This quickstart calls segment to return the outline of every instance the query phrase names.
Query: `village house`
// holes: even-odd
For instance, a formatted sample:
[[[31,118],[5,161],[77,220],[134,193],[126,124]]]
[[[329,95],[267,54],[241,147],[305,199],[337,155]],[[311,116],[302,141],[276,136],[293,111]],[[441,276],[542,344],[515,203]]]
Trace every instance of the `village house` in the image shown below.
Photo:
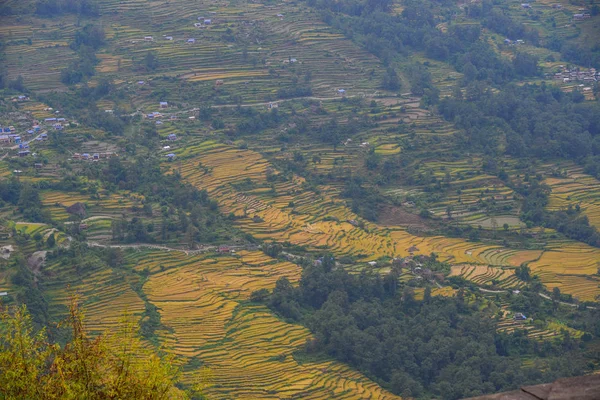
[[[563,80],[563,82],[577,81],[594,82],[600,80],[600,77],[597,73],[595,69],[591,68],[587,70],[581,70],[574,68],[568,69],[561,65],[561,71],[554,73],[553,78],[559,80]]]
[[[13,137],[9,135],[0,135],[0,144],[8,144],[13,142]]]
[[[159,103],[159,107],[162,109],[164,109],[168,108],[168,102],[164,101],[162,101]]]
[[[144,39],[146,41],[153,41],[153,37],[151,36],[145,36]]]
[[[177,140],[177,138],[176,134],[170,134],[167,136],[167,140],[173,141]]]
[[[195,38],[189,38],[188,40],[187,38],[187,43],[193,43],[191,44],[195,43]]]
[[[162,117],[162,114],[158,112],[153,112],[149,114],[148,113],[147,118],[151,119],[158,118]]]
[[[18,152],[18,156],[21,157],[25,157],[30,155],[32,153],[28,150],[22,150]]]
[[[224,84],[224,80],[220,79],[218,79],[215,84],[216,86],[220,86]]]
[[[523,3],[522,2],[521,7],[525,9],[530,9],[531,7],[532,6],[528,3]]]
[[[517,321],[525,321],[527,318],[524,314],[519,312],[520,313],[515,313],[513,319]]]
[[[171,160],[175,159],[176,155],[174,153],[170,153],[165,156],[170,160]]]
[[[203,23],[206,25],[210,25],[212,24],[212,20],[210,19],[204,19]]]

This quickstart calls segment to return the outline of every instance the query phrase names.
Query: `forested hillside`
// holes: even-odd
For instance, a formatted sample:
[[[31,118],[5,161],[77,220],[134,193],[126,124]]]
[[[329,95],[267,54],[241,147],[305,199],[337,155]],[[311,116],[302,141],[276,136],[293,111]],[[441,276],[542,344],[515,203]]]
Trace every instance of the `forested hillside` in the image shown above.
[[[56,362],[86,363],[68,351],[77,346],[92,350],[95,366],[133,360],[109,338],[121,331],[127,314],[131,342],[145,350],[135,356],[133,376],[155,373],[162,395],[216,399],[332,399],[463,398],[597,371],[600,339],[600,7],[594,0],[531,1],[365,0],[208,1],[6,0],[0,6],[0,301],[5,310],[0,339],[0,361],[8,363],[15,351],[15,334],[30,344],[35,386],[22,379],[12,389],[55,392]],[[93,384],[108,392],[121,375],[113,370]],[[80,337],[63,322],[81,309]],[[114,390],[146,390],[143,381],[129,387],[116,385]],[[83,379],[74,367],[67,386]],[[8,370],[0,368],[0,383],[10,381]]]

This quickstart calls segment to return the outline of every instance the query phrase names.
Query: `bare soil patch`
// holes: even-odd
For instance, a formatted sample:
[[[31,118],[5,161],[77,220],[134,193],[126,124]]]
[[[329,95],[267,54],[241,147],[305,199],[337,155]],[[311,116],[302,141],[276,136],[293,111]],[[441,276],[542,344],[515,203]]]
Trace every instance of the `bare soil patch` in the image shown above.
[[[423,218],[413,213],[406,210],[405,208],[391,205],[386,205],[380,210],[379,214],[378,223],[385,226],[400,226],[404,227],[411,226],[415,227],[426,228],[427,226]]]

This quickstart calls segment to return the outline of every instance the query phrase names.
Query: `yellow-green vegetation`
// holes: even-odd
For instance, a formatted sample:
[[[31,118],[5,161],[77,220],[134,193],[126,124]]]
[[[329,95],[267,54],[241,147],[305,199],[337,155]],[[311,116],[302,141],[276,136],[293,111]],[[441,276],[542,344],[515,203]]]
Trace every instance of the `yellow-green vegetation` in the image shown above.
[[[600,227],[600,182],[590,175],[583,173],[582,169],[571,164],[561,167],[561,165],[555,166],[565,174],[561,177],[549,177],[544,181],[552,190],[550,196],[550,201],[548,207],[551,210],[555,210],[579,207],[594,227]]]
[[[135,324],[122,320],[120,330],[92,338],[84,327],[83,318],[74,301],[70,307],[69,317],[66,322],[71,329],[72,339],[63,346],[49,343],[45,329],[36,332],[26,308],[22,307],[3,309],[0,330],[0,385],[3,397],[8,399],[29,398],[44,399],[93,398],[182,399],[189,398],[188,393],[178,389],[174,385],[178,381],[180,368],[169,355],[160,356],[145,347],[140,338]],[[199,388],[206,386],[206,382],[198,380]]]

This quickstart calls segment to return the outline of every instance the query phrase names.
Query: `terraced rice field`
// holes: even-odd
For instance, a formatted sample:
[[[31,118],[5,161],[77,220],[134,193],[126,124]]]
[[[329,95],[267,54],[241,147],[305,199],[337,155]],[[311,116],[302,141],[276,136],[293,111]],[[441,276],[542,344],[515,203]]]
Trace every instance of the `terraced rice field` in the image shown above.
[[[50,308],[54,315],[63,315],[69,302],[69,296],[79,294],[83,303],[86,324],[91,331],[98,333],[119,326],[126,313],[138,321],[145,309],[144,302],[132,288],[133,281],[121,272],[110,269],[92,270],[81,277],[71,265],[51,264],[44,268],[44,273],[53,275],[57,277],[46,289],[50,300]]]
[[[600,181],[589,175],[583,173],[580,167],[572,166],[566,170],[567,176],[563,178],[547,178],[544,182],[552,188],[548,209],[553,210],[565,209],[570,206],[574,207],[579,205],[584,215],[588,217],[590,224],[600,229]]]
[[[419,175],[434,178],[449,186],[443,197],[428,208],[434,215],[443,218],[448,218],[447,209],[451,207],[451,216],[454,222],[465,224],[486,229],[502,229],[504,224],[508,224],[509,229],[516,229],[525,225],[518,218],[519,205],[514,199],[515,193],[495,176],[482,173],[482,160],[478,158],[470,158],[457,161],[427,161],[419,169]]]
[[[498,332],[512,333],[516,330],[522,330],[526,331],[528,337],[541,340],[550,339],[561,336],[560,330],[544,329],[537,328],[530,323],[525,322],[521,321],[515,321],[511,318],[507,318],[502,321],[498,323]]]
[[[445,286],[447,287],[437,288],[432,288],[431,293],[432,296],[436,296],[453,297],[457,291],[452,288],[453,287]],[[423,300],[424,296],[424,290],[423,288],[419,288],[414,291],[416,300]]]
[[[479,285],[487,286],[491,285],[503,288],[517,288],[522,286],[525,284],[518,279],[514,273],[514,270],[480,265],[456,265],[451,267],[451,272],[450,276],[460,276]]]
[[[264,101],[275,96],[280,87],[291,87],[293,77],[310,71],[310,84],[316,96],[335,96],[337,88],[345,87],[352,95],[374,93],[380,80],[380,61],[325,25],[317,15],[302,11],[294,3],[282,3],[275,6],[242,2],[225,6],[209,1],[179,0],[175,3],[99,0],[101,17],[97,20],[105,27],[107,42],[98,52],[97,77],[108,77],[122,83],[135,82],[142,78],[168,88],[169,102],[185,102],[190,94],[178,89],[177,81],[164,81],[153,79],[155,74],[163,74],[196,84],[210,90],[218,78],[225,81],[219,93],[240,95],[246,101]],[[8,17],[0,17],[2,37],[16,42],[5,48],[6,60],[2,63],[10,79],[23,74],[28,87],[37,90],[65,90],[60,80],[60,72],[77,56],[68,46],[76,30],[75,17],[66,16],[55,22],[29,16],[18,23]],[[143,73],[136,65],[149,51],[155,52],[162,61],[159,70]],[[200,27],[193,26],[199,19],[211,18],[212,24]],[[43,73],[36,69],[40,59],[47,67]],[[369,77],[370,70],[376,71],[375,76]],[[285,14],[285,18],[275,17],[279,13]],[[147,36],[152,36],[153,40],[143,40]],[[194,44],[186,41],[191,38],[195,39]]]
[[[306,328],[280,321],[264,307],[246,303],[252,291],[263,288],[273,288],[277,279],[284,275],[294,282],[299,280],[300,269],[297,265],[272,259],[260,252],[243,251],[233,256],[186,256],[182,253],[151,252],[137,257],[135,269],[150,271],[151,275],[143,288],[150,302],[158,307],[165,330],[159,333],[160,338],[184,363],[198,359],[210,368],[218,385],[209,389],[208,395],[215,399],[239,398],[244,399],[294,399],[392,399],[396,397],[383,390],[360,374],[337,362],[297,362],[292,354],[301,348],[310,335]],[[187,381],[193,381],[193,372],[184,374]]]
[[[66,208],[78,202],[86,204],[88,215],[93,216],[101,216],[106,217],[121,216],[124,209],[128,209],[134,206],[141,206],[142,197],[125,192],[117,194],[113,194],[108,197],[102,196],[98,199],[93,199],[88,195],[83,195],[79,193],[67,192],[48,191],[41,194],[41,199],[44,207],[48,208],[53,219],[60,221],[68,220],[69,215],[66,211]]]
[[[516,330],[521,330],[525,331],[527,336],[534,339],[543,340],[555,338],[559,338],[563,336],[563,331],[568,331],[572,337],[579,338],[584,334],[584,332],[567,326],[559,320],[553,320],[543,323],[527,320],[526,321],[513,319],[515,313],[509,312],[506,304],[502,304],[503,317],[501,319],[498,324],[498,332],[512,333]]]
[[[200,189],[206,189],[213,198],[217,200],[225,213],[232,212],[240,217],[238,223],[240,228],[256,237],[284,241],[315,248],[327,246],[339,255],[353,255],[364,261],[376,259],[383,256],[396,257],[409,255],[411,247],[417,255],[434,253],[454,264],[476,264],[494,266],[515,267],[529,261],[533,270],[549,282],[554,280],[547,273],[574,274],[582,277],[596,272],[596,263],[600,256],[600,250],[584,245],[563,243],[552,246],[545,251],[521,251],[442,237],[417,237],[400,228],[384,228],[374,224],[367,224],[364,230],[345,221],[358,218],[340,201],[336,199],[336,189],[322,187],[319,194],[302,189],[303,178],[295,177],[288,181],[275,183],[276,196],[268,194],[270,185],[266,183],[266,171],[277,172],[260,154],[250,150],[243,150],[212,142],[206,142],[195,147],[191,146],[177,154],[182,160],[178,168],[183,178]],[[248,179],[254,183],[253,189],[247,191],[237,190],[236,185]],[[600,294],[600,289],[594,288],[593,293]],[[292,201],[294,208],[289,206]]]

